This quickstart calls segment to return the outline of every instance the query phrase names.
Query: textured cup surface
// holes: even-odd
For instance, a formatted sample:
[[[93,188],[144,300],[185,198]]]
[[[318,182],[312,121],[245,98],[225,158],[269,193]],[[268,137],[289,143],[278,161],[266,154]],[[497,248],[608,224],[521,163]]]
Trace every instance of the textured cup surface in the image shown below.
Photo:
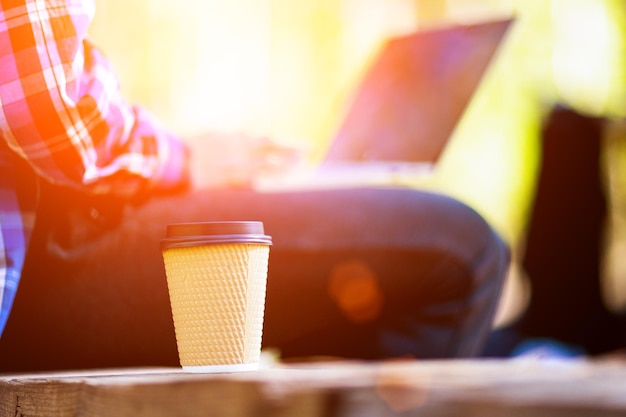
[[[262,336],[269,251],[269,243],[220,242],[188,245],[161,245],[166,272],[180,361],[184,370],[195,372],[216,372],[254,369],[259,362]]]

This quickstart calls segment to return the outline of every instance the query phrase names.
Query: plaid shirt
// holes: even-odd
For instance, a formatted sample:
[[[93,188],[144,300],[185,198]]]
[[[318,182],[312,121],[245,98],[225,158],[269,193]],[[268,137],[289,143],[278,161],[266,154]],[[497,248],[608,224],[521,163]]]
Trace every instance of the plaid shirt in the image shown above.
[[[0,0],[0,137],[0,217],[0,335],[5,326],[18,285],[34,217],[34,205],[25,204],[26,199],[18,198],[18,182],[22,180],[16,173],[16,163],[26,161],[41,178],[54,183],[81,188],[94,193],[132,195],[147,186],[165,187],[174,186],[186,175],[184,165],[184,145],[162,128],[148,112],[139,107],[129,105],[120,95],[117,78],[108,61],[87,38],[86,33],[95,11],[95,0]]]

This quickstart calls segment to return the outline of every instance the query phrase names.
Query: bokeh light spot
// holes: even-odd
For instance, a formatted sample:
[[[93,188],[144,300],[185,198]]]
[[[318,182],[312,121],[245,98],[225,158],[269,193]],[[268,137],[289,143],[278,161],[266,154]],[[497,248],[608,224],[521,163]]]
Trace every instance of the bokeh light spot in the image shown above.
[[[374,271],[365,262],[358,260],[348,260],[338,264],[332,269],[330,277],[328,290],[331,297],[336,302],[340,309],[348,319],[354,322],[359,323],[370,321],[375,319],[379,316],[382,309],[383,301],[384,297],[378,283],[378,279]]]

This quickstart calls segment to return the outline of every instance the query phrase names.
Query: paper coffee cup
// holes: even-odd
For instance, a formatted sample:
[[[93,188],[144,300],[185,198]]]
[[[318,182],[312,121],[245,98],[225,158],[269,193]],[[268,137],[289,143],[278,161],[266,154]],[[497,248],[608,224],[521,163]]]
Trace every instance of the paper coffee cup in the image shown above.
[[[271,237],[264,234],[263,224],[259,222],[211,222],[174,224],[167,227],[167,236],[161,242],[180,361],[183,370],[189,372],[230,372],[258,369],[261,348],[269,251]]]

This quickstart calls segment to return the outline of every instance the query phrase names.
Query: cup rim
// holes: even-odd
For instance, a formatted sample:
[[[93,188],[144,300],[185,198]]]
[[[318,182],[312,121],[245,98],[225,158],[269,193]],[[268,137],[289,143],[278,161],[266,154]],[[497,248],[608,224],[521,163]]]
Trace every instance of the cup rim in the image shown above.
[[[272,245],[272,238],[264,233],[264,227],[262,222],[258,221],[213,221],[211,222],[194,222],[176,223],[168,225],[166,231],[166,238],[161,240],[161,249],[206,245],[234,243],[262,244]]]

